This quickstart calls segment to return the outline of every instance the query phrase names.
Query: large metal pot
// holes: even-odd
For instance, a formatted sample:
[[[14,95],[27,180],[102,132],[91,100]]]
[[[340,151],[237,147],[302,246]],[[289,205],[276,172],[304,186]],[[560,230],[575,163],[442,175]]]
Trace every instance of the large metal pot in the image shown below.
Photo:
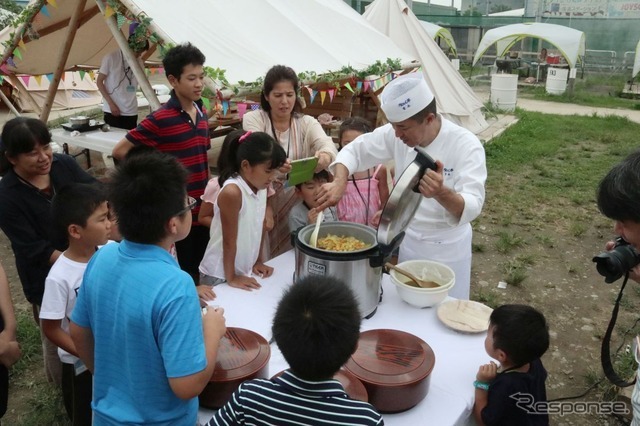
[[[350,287],[357,299],[362,317],[368,318],[374,315],[381,297],[381,281],[384,265],[403,239],[405,230],[418,207],[422,197],[417,190],[417,184],[427,168],[435,169],[435,163],[428,154],[421,149],[416,148],[417,154],[416,158],[403,172],[391,193],[382,213],[379,227],[377,231],[365,225],[348,222],[326,222],[321,224],[318,236],[319,240],[329,234],[354,237],[369,245],[366,249],[349,252],[328,251],[310,246],[309,240],[315,225],[308,225],[292,233],[292,244],[295,249],[296,264],[294,282],[298,279],[310,275],[332,276],[340,278]]]

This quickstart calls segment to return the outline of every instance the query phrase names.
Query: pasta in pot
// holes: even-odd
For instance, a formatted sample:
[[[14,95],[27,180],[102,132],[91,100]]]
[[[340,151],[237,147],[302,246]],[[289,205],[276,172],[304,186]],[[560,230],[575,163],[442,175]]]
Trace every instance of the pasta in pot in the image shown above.
[[[361,250],[369,247],[370,245],[352,236],[340,236],[329,234],[326,237],[318,239],[317,247],[325,250],[334,251],[347,252]]]

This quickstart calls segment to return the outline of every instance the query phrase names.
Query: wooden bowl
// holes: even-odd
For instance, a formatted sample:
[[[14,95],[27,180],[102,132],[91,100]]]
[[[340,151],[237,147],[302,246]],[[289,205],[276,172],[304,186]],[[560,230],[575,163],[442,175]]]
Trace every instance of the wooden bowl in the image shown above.
[[[268,378],[268,362],[270,358],[270,347],[267,341],[257,333],[246,329],[231,327],[227,327],[226,333],[221,340],[217,355],[216,366],[209,383],[199,396],[200,405],[214,409],[222,407],[230,398],[233,393],[239,386],[244,381],[256,378]]]
[[[368,394],[364,385],[355,375],[344,369],[340,369],[333,377],[333,379],[338,380],[344,388],[346,393],[351,399],[368,402]],[[282,375],[284,370],[274,375],[271,379],[274,379]]]
[[[435,356],[433,351],[427,343],[412,334],[401,331],[388,329],[376,329],[361,333],[357,349],[346,364],[344,368],[355,375],[364,384],[369,396],[369,401],[379,412],[390,413],[405,411],[413,407],[426,397],[429,389],[430,375],[435,364]]]

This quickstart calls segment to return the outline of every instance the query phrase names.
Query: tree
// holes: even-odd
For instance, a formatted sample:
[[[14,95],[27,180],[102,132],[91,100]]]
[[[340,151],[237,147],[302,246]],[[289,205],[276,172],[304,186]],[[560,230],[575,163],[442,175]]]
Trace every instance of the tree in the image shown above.
[[[10,14],[6,13],[0,13],[0,28],[6,27],[11,21],[14,17],[12,14],[19,14],[23,9],[22,7],[17,4],[12,0],[0,0],[0,8],[12,13]]]

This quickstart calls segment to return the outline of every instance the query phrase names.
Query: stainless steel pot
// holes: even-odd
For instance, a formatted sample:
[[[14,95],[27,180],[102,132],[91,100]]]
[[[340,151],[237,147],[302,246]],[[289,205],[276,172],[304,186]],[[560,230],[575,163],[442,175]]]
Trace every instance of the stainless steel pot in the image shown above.
[[[362,317],[367,318],[371,317],[375,312],[380,299],[381,289],[382,266],[391,254],[392,248],[388,248],[385,253],[381,252],[377,242],[376,231],[370,227],[360,224],[348,222],[328,222],[321,225],[318,238],[322,238],[330,234],[355,237],[370,246],[366,249],[349,252],[336,252],[315,248],[309,245],[309,240],[315,225],[308,225],[293,233],[293,244],[295,248],[295,280],[310,275],[331,276],[338,277],[347,284],[356,296]]]
[[[333,276],[338,277],[350,287],[357,299],[362,317],[368,318],[374,315],[381,297],[381,281],[384,263],[389,260],[393,252],[400,244],[404,236],[404,232],[422,199],[417,189],[418,183],[427,168],[436,169],[435,162],[422,148],[416,148],[417,153],[416,158],[403,172],[392,191],[382,213],[379,227],[377,231],[365,225],[348,222],[326,222],[321,224],[318,239],[323,238],[329,234],[354,237],[370,245],[366,249],[349,252],[338,252],[319,249],[309,246],[309,240],[315,225],[308,225],[292,233],[292,244],[295,249],[296,260],[294,282],[298,279],[310,275]]]

